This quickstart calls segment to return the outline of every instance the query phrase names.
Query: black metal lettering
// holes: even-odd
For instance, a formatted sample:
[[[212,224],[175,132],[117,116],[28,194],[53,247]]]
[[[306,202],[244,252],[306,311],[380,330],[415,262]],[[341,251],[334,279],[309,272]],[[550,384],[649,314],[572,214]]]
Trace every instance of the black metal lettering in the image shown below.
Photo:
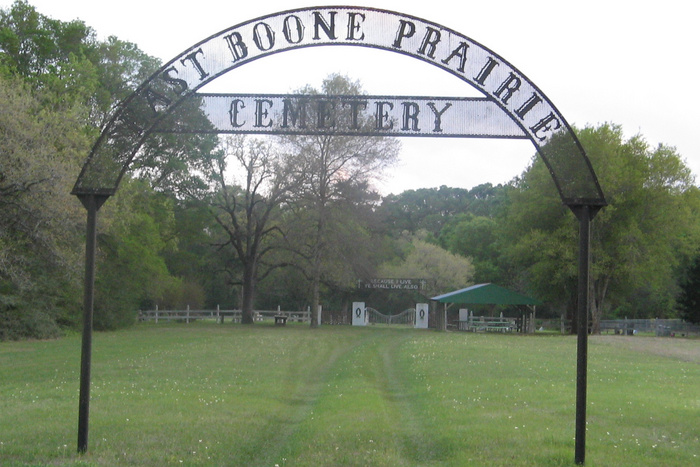
[[[317,128],[319,129],[330,128],[335,127],[335,119],[334,117],[335,103],[329,100],[319,99],[317,102]]]
[[[231,103],[229,111],[230,121],[231,125],[235,128],[238,128],[244,126],[246,122],[238,123],[238,117],[239,111],[245,108],[244,100],[239,99],[234,99]]]
[[[501,98],[501,101],[505,104],[507,104],[509,100],[513,95],[521,86],[521,81],[519,77],[512,72],[511,72],[508,77],[499,87],[493,94],[497,97]],[[505,91],[505,96],[500,96],[502,95]]]
[[[273,29],[267,24],[262,22],[257,24],[256,24],[253,30],[253,38],[255,43],[259,50],[264,51],[270,50],[274,47],[275,41],[275,35]]]
[[[283,25],[283,34],[288,43],[292,44],[296,44],[300,43],[303,39],[304,35],[304,26],[300,18],[294,15],[290,15],[285,18]]]
[[[403,120],[402,131],[414,131],[419,132],[420,130],[418,123],[418,117],[420,110],[418,104],[414,102],[402,102],[403,110]]]
[[[400,25],[394,42],[392,45],[394,48],[401,49],[401,44],[404,38],[410,38],[415,34],[416,28],[414,23],[404,20],[400,20]]]
[[[298,127],[304,129],[306,128],[306,100],[294,99],[287,99],[289,98],[283,100],[283,119],[281,127],[284,128],[289,128],[289,123],[291,120],[291,126],[296,127],[298,121]]]
[[[193,64],[195,68],[199,73],[200,77],[200,81],[204,80],[205,78],[209,76],[209,73],[205,72],[200,62],[196,58],[197,54],[203,54],[201,47],[193,52],[187,55],[182,59],[180,61],[182,65],[185,65],[185,62],[189,61]]]
[[[431,58],[434,59],[437,44],[441,41],[441,35],[440,31],[430,27],[428,27],[422,43],[418,50],[418,54],[426,55]]]
[[[474,78],[477,83],[483,86],[486,79],[491,73],[495,67],[501,64],[491,57],[489,57],[487,62],[476,77]]]
[[[518,109],[514,113],[523,120],[526,114],[533,108],[538,104],[542,102],[542,98],[537,95],[537,94],[533,92],[532,96]]]
[[[389,116],[389,110],[393,110],[393,104],[389,102],[385,101],[378,101],[375,103],[376,109],[375,117],[376,123],[376,130],[380,131],[393,129],[393,122]],[[385,110],[385,107],[388,107],[388,110]]]
[[[170,84],[179,86],[180,88],[177,94],[183,95],[187,92],[188,88],[188,84],[185,80],[177,78],[170,76],[171,72],[177,73],[177,69],[173,66],[163,71],[160,77],[166,82]]]
[[[332,40],[336,40],[337,38],[335,31],[335,17],[338,12],[333,11],[329,12],[330,16],[330,26],[324,19],[319,12],[314,12],[314,33],[313,40],[320,40],[319,28],[323,30],[328,38]]]
[[[359,130],[359,121],[358,116],[360,109],[365,110],[367,109],[368,101],[366,100],[352,100],[343,102],[343,106],[350,106],[351,118],[351,130]]]
[[[469,46],[466,42],[461,42],[459,46],[453,50],[449,56],[445,59],[441,61],[443,64],[448,65],[451,59],[457,57],[459,58],[459,65],[456,69],[463,74],[467,58],[466,54]]]
[[[540,133],[543,133],[551,131],[555,131],[561,127],[561,123],[552,111],[547,116],[542,119],[536,124],[530,128],[536,138],[541,141],[545,140],[547,136]]]
[[[347,40],[350,41],[354,40],[359,41],[364,40],[365,37],[364,32],[361,32],[361,24],[365,21],[366,17],[363,13],[350,12],[348,15],[348,29]],[[356,32],[360,32],[360,36],[356,36]],[[357,17],[361,19],[361,21],[357,21]]]
[[[233,57],[233,62],[246,58],[248,54],[248,49],[243,40],[241,34],[237,32],[233,32],[223,38],[226,42]]]
[[[255,113],[255,122],[254,127],[258,128],[271,127],[272,125],[272,121],[269,117],[269,109],[272,107],[273,103],[270,99],[255,99],[256,108]]]
[[[442,132],[441,123],[442,116],[446,110],[452,106],[452,104],[447,102],[441,111],[438,111],[434,103],[430,101],[427,105],[433,112],[435,116],[434,127],[433,132]]]
[[[144,97],[156,116],[160,111],[166,110],[170,105],[172,101],[163,95],[155,91],[154,91],[149,87],[144,90]]]

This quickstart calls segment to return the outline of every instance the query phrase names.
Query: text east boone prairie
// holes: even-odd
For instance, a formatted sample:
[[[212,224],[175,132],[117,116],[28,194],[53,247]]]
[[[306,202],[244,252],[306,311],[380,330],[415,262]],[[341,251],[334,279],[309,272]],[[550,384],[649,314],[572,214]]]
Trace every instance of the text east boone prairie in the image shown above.
[[[461,77],[490,96],[514,118],[518,119],[535,140],[542,142],[563,126],[558,115],[529,82],[514,69],[477,44],[455,33],[416,19],[408,19],[393,13],[376,10],[361,10],[351,11],[338,8],[331,10],[297,10],[287,15],[275,15],[247,23],[226,31],[194,47],[170,63],[159,75],[160,79],[145,89],[143,95],[156,115],[178,100],[223,73],[248,61],[281,51],[315,45],[360,45],[403,53],[432,63]],[[158,82],[166,85],[166,90],[159,86]]]

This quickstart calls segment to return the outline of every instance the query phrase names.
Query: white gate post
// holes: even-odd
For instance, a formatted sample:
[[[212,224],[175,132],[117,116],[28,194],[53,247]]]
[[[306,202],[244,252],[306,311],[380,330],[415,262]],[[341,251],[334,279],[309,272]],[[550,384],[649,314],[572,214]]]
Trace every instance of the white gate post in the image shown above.
[[[415,319],[415,323],[414,327],[416,328],[427,329],[428,327],[429,308],[429,304],[425,303],[417,303],[415,307],[416,313]]]
[[[353,302],[352,311],[352,326],[366,326],[367,322],[367,314],[365,304],[365,302]]]

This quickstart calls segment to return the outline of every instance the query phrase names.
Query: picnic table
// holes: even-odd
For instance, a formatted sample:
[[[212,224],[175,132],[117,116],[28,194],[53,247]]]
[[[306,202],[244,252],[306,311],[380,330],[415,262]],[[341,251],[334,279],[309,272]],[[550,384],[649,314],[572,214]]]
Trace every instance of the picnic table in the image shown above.
[[[278,326],[282,326],[286,325],[286,320],[287,322],[288,317],[283,315],[276,315],[275,317],[274,315],[275,325]]]

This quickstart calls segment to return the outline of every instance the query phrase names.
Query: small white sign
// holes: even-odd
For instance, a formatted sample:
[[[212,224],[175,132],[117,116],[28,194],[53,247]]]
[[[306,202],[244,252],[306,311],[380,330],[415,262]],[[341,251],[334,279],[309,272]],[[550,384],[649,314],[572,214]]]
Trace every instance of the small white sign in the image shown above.
[[[415,308],[416,312],[415,324],[415,328],[420,328],[427,329],[428,327],[429,305],[426,303],[417,303]]]
[[[368,316],[367,311],[364,302],[353,302],[352,309],[352,326],[367,326]]]

